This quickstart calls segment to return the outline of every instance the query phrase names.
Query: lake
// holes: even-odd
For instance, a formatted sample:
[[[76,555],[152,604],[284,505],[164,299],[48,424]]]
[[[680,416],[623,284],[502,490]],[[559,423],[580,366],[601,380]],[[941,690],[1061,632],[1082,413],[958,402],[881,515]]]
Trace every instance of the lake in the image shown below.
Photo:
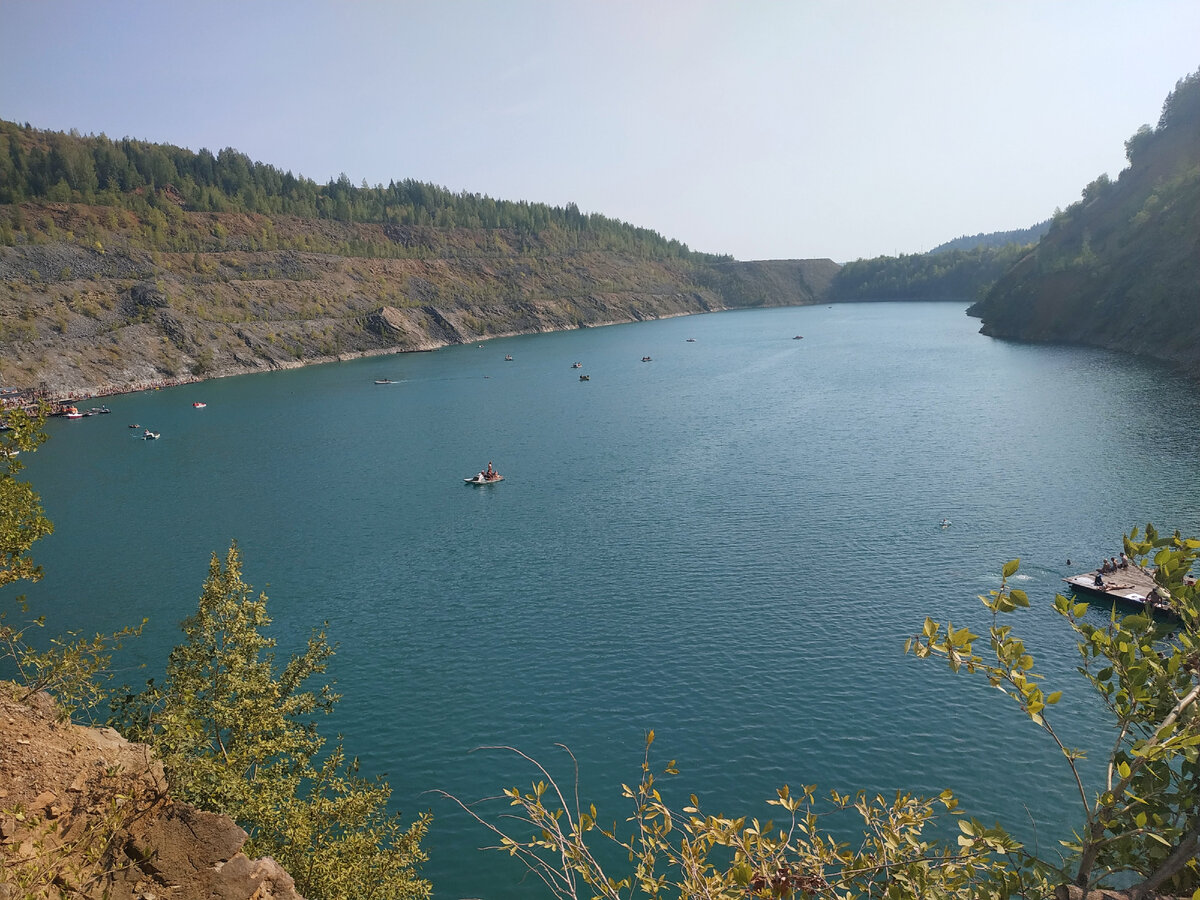
[[[27,466],[57,532],[34,549],[47,577],[24,591],[55,629],[109,630],[150,617],[145,636],[120,653],[118,680],[139,682],[160,670],[199,594],[211,553],[240,542],[246,580],[267,594],[281,648],[294,649],[324,620],[340,648],[330,670],[344,698],[325,733],[341,732],[368,774],[387,773],[398,810],[434,812],[426,870],[438,898],[515,898],[535,891],[507,855],[477,852],[489,835],[431,790],[475,800],[536,777],[511,756],[472,748],[508,744],[542,760],[569,785],[572,770],[559,742],[579,757],[583,793],[609,822],[629,814],[618,787],[638,778],[646,730],[656,731],[653,762],[678,760],[681,775],[666,782],[666,797],[682,805],[694,791],[708,812],[771,816],[763,802],[783,783],[843,790],[958,792],[969,813],[1052,847],[1081,816],[1068,772],[1050,742],[986,684],[902,653],[926,616],[987,628],[978,595],[998,586],[1002,563],[1017,556],[1033,608],[1014,620],[1054,686],[1068,691],[1053,720],[1068,743],[1099,751],[1109,743],[1104,713],[1075,674],[1074,641],[1050,605],[1064,575],[1095,567],[1132,525],[1200,532],[1193,488],[1200,480],[1196,386],[1155,365],[1098,350],[1010,344],[982,337],[960,303],[886,303],[740,311],[543,335],[229,379],[109,400],[112,415],[49,423],[51,439]],[[506,480],[479,488],[462,483],[491,460]],[[160,441],[138,440],[142,427],[162,433]]]

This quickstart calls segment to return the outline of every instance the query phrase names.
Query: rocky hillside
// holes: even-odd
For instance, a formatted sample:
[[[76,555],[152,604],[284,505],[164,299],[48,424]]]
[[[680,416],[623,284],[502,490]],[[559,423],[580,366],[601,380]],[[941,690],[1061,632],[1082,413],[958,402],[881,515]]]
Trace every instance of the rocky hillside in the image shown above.
[[[290,876],[270,859],[250,860],[240,851],[247,835],[227,818],[172,801],[162,766],[146,746],[128,743],[110,728],[87,728],[62,721],[48,695],[35,695],[28,703],[17,702],[12,684],[0,683],[0,852],[0,898],[106,898],[110,900],[148,900],[165,897],[188,900],[299,900]]]
[[[518,333],[557,330],[730,308],[817,302],[838,267],[829,260],[746,263],[692,251],[673,238],[575,207],[498,200],[412,181],[356,187],[344,176],[323,185],[227,149],[215,153],[127,139],[44,131],[0,120],[0,386],[43,387],[51,394],[92,393],[403,350],[418,350]]]
[[[1200,76],[1199,72],[1181,81],[1167,100],[1156,128],[1142,129],[1125,144],[1129,165],[1114,182],[1103,176],[1085,189],[1082,200],[1054,217],[1048,233],[968,313],[982,318],[984,334],[1024,340],[1089,344],[1167,360],[1192,373],[1200,374]]]
[[[657,258],[586,246],[562,250],[512,230],[356,224],[247,213],[203,213],[175,210],[172,245],[191,244],[193,249],[152,250],[141,216],[107,207],[67,203],[25,203],[15,207],[23,228],[19,239],[0,249],[0,385],[96,394],[159,383],[295,366],[363,355],[429,349],[512,334],[559,330],[741,307],[817,303],[838,267],[829,260],[756,263]]]

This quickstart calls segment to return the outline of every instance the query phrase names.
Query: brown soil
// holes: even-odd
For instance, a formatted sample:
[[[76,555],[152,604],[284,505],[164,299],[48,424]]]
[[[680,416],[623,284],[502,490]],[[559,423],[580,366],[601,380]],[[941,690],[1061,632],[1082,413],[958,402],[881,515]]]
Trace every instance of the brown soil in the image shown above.
[[[19,703],[15,686],[0,681],[0,900],[87,898],[123,900],[298,900],[291,877],[271,859],[250,860],[240,851],[247,835],[227,818],[172,801],[161,764],[146,745],[129,743],[111,728],[88,728],[62,721],[52,700],[44,693]]]

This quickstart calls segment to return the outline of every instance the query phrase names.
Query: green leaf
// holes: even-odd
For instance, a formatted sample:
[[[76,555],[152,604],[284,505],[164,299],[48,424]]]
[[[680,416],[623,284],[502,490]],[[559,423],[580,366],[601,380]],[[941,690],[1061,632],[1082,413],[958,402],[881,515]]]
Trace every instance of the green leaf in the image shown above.
[[[1019,558],[1008,561],[1002,569],[1002,577],[1007,578],[1013,576],[1018,570],[1020,561]]]

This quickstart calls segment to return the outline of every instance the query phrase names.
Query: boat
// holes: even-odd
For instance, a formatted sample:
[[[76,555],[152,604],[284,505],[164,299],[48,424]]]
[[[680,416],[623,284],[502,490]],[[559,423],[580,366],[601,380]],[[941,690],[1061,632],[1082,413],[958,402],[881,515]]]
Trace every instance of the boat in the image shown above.
[[[950,527],[952,523],[949,518],[943,518],[939,524],[941,528],[946,528]]]
[[[145,440],[156,440],[160,438],[160,433],[149,431],[151,430],[147,429],[143,432],[142,439]]]
[[[582,368],[582,363],[577,361],[573,363],[571,367],[574,369],[577,369]]]
[[[590,375],[586,374],[582,374],[578,377],[580,381],[590,381]]]
[[[652,358],[649,356],[643,356],[641,360],[641,361],[646,362],[652,361]]]
[[[84,414],[79,411],[75,406],[64,406],[62,409],[62,414],[69,419],[75,419],[82,418]]]
[[[510,355],[506,355],[504,359],[506,360],[504,361],[513,361],[513,357]]]
[[[373,382],[377,385],[388,385],[394,383],[391,379],[378,379]]]
[[[464,483],[478,485],[492,484],[503,480],[503,476],[498,471],[494,470],[490,461],[489,461],[486,468],[475,475],[464,479]]]
[[[688,338],[687,340],[686,338],[686,342],[696,342],[696,339],[692,338]]]
[[[498,481],[504,481],[504,476],[492,468],[492,463],[487,463],[487,468],[483,470],[479,473],[463,479],[469,485],[494,485]]]
[[[1109,571],[1097,570],[1083,574],[1069,576],[1061,579],[1077,591],[1096,597],[1121,602],[1134,608],[1173,617],[1177,615],[1166,593],[1155,581],[1152,573],[1130,563],[1127,567]]]
[[[795,335],[792,340],[802,340],[804,336],[800,335]]]
[[[142,426],[136,423],[130,423],[128,427],[132,429],[136,429]]]
[[[504,480],[503,475],[495,474],[489,478],[485,476],[485,474],[481,472],[470,478],[463,479],[465,483],[475,485],[483,485],[497,483]]]
[[[207,404],[204,402],[193,402],[193,408],[205,408]]]
[[[106,414],[111,413],[111,410],[106,406],[99,407],[94,407],[89,410],[89,415]]]

